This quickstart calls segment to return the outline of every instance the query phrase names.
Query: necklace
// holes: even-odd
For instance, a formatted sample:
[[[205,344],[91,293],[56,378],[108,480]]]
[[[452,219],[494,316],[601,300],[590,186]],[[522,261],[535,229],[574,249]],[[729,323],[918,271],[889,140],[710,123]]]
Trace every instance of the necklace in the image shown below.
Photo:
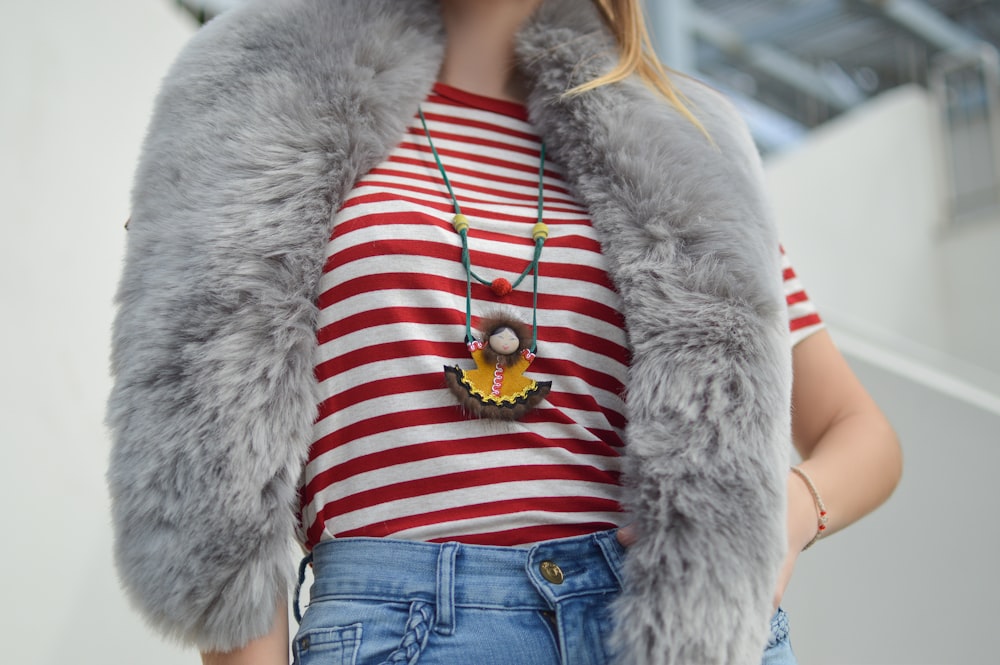
[[[551,382],[537,382],[523,374],[534,359],[537,345],[537,316],[538,268],[548,229],[543,220],[545,146],[542,142],[540,153],[537,219],[531,230],[534,247],[533,258],[513,283],[503,278],[488,280],[481,277],[472,269],[468,239],[470,221],[462,212],[446,171],[432,140],[422,109],[417,109],[431,151],[453,204],[452,226],[461,239],[462,248],[461,259],[466,275],[466,345],[477,367],[468,371],[455,366],[444,367],[446,383],[466,412],[476,417],[510,420],[517,419],[536,406],[550,392]],[[507,313],[499,311],[481,321],[482,337],[478,339],[472,333],[472,279],[491,288],[495,295],[502,298],[520,285],[529,273],[533,277],[532,318],[530,333],[526,325]]]

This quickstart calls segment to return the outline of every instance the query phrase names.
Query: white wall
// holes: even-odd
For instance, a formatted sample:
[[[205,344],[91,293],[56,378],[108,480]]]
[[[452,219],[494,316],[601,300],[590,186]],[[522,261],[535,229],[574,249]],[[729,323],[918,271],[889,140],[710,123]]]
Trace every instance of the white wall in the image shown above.
[[[981,358],[984,366],[999,374],[1000,338],[1000,219],[983,219],[956,226],[940,234],[941,263],[943,271],[942,280],[946,297],[946,306],[942,314],[955,323],[948,348],[950,352],[974,364]]]
[[[1000,284],[1000,218],[983,220],[977,224],[949,229],[946,218],[945,193],[939,158],[938,126],[931,98],[916,86],[897,89],[814,132],[802,146],[768,161],[767,177],[786,248],[810,292],[828,316],[849,327],[882,331],[1000,374],[1000,346],[993,341],[1000,332],[1000,317],[996,289]]]
[[[107,368],[109,328],[129,206],[128,195],[134,164],[159,79],[195,25],[168,0],[110,0],[4,2],[0,27],[0,238],[0,283],[4,292],[0,346],[6,354],[0,387],[0,442],[4,455],[0,467],[0,533],[4,533],[0,559],[0,663],[103,665],[193,663],[197,658],[160,642],[135,618],[122,597],[112,569],[108,509],[104,478],[109,443],[101,421],[108,387]]]

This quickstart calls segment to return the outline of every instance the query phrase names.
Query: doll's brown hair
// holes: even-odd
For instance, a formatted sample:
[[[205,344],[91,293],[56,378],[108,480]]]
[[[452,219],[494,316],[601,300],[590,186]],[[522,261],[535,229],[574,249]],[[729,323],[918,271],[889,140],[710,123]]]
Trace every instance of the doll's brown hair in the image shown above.
[[[477,328],[482,331],[483,352],[486,359],[492,364],[499,362],[505,367],[513,366],[520,358],[522,349],[530,348],[532,339],[531,330],[526,324],[512,317],[499,312],[493,312],[479,321]],[[513,331],[519,342],[518,349],[510,354],[499,355],[489,346],[489,337],[503,327]]]

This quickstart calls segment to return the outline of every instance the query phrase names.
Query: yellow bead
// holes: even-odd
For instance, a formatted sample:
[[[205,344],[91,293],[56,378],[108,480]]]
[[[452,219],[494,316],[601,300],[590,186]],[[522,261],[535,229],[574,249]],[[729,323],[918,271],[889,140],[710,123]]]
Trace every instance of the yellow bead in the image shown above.
[[[549,234],[547,225],[543,222],[537,222],[534,226],[532,230],[532,238],[536,240],[540,238],[547,238]]]
[[[464,231],[467,231],[470,225],[467,217],[460,213],[453,216],[452,223],[454,228],[456,232],[460,233]]]

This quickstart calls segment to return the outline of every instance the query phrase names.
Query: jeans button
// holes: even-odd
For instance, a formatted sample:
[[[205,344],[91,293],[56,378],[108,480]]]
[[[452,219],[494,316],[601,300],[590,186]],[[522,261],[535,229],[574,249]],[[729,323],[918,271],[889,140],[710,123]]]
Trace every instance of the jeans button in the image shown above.
[[[549,560],[545,560],[540,563],[539,568],[541,575],[549,582],[555,584],[562,584],[564,580],[564,574],[560,567],[555,563]]]

